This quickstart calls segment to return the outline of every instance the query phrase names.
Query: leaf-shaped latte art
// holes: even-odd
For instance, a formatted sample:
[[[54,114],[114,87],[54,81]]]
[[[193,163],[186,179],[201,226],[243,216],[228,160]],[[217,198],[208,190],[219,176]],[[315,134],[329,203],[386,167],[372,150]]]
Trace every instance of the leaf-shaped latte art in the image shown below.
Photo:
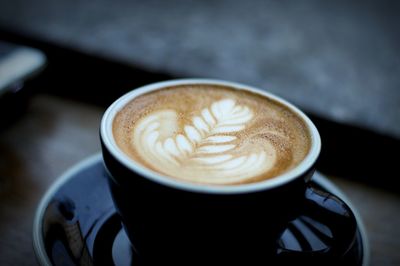
[[[215,184],[238,183],[259,175],[273,167],[276,157],[274,147],[266,141],[261,150],[238,149],[242,142],[238,139],[238,135],[252,119],[254,115],[248,107],[239,105],[232,99],[225,99],[215,102],[200,111],[196,116],[192,117],[190,124],[179,126],[178,115],[175,110],[162,110],[151,113],[139,121],[135,130],[133,140],[143,160],[158,171],[167,175],[189,181]]]

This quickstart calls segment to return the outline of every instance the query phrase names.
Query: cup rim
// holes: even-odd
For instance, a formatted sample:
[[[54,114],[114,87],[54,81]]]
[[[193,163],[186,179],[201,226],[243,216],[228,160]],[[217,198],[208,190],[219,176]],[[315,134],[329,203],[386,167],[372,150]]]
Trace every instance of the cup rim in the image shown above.
[[[214,79],[192,78],[190,79],[177,79],[158,82],[136,88],[122,96],[109,106],[102,118],[100,128],[100,136],[105,148],[112,156],[116,160],[128,169],[153,182],[180,190],[203,193],[214,194],[234,194],[249,193],[272,189],[281,186],[301,177],[306,172],[313,167],[319,155],[321,147],[321,140],[318,131],[312,121],[299,109],[292,104],[278,96],[257,88],[239,83]],[[294,168],[275,177],[261,181],[252,183],[232,185],[217,185],[193,183],[176,179],[163,175],[144,167],[126,155],[117,145],[113,137],[112,126],[116,114],[128,103],[136,97],[148,92],[154,91],[166,87],[181,85],[192,85],[190,84],[217,85],[227,86],[239,90],[244,90],[264,96],[284,105],[288,108],[304,121],[310,134],[311,144],[310,150],[304,159]]]

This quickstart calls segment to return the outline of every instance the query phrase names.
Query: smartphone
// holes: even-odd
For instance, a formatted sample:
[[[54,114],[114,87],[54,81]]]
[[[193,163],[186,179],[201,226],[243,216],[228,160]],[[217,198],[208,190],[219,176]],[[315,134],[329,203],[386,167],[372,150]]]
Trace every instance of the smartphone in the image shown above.
[[[9,124],[14,118],[19,116],[25,109],[27,101],[29,97],[27,91],[24,87],[24,82],[37,74],[45,67],[46,59],[44,53],[37,49],[20,45],[0,41],[0,129]]]
[[[40,51],[36,49],[28,47],[0,41],[0,96],[5,93],[6,93],[8,88],[12,86],[13,84],[20,83],[39,72],[44,66],[46,61],[45,55]]]

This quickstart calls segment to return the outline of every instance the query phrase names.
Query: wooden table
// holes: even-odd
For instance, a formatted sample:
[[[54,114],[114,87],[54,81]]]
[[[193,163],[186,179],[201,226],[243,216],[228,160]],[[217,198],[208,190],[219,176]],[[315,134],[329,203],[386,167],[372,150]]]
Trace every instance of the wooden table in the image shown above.
[[[67,169],[88,156],[100,151],[98,132],[100,120],[104,110],[96,106],[63,99],[57,97],[40,94],[33,98],[26,114],[18,121],[6,130],[0,133],[0,265],[36,265],[32,244],[32,229],[33,217],[38,203],[48,187]],[[365,222],[371,245],[371,265],[400,265],[400,196],[381,190],[347,180],[332,178],[335,183],[346,193],[360,213]]]

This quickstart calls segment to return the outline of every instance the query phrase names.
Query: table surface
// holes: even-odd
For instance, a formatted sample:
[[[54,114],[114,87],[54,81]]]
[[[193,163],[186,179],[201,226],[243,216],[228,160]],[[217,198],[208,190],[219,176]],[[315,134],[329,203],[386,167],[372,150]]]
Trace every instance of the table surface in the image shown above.
[[[95,153],[100,151],[98,132],[99,123],[104,110],[96,106],[43,94],[39,94],[33,97],[26,114],[8,129],[0,133],[0,265],[31,265],[36,263],[32,245],[32,227],[34,214],[39,201],[50,185],[66,170],[83,159]],[[331,178],[347,195],[364,219],[371,246],[371,265],[400,265],[400,255],[398,251],[400,247],[400,196],[392,193],[362,184],[337,178]]]
[[[289,100],[309,113],[317,114],[331,120],[364,127],[400,138],[400,59],[399,53],[400,39],[399,15],[400,7],[399,1],[382,0],[354,1],[281,1],[265,0],[237,1],[225,0],[203,1],[158,0],[146,1],[139,0],[121,1],[98,0],[94,1],[80,0],[70,1],[58,0],[14,1],[0,1],[0,25],[52,43],[73,48],[86,53],[97,55],[136,66],[177,76],[198,77],[211,77],[241,82],[268,90]]]

